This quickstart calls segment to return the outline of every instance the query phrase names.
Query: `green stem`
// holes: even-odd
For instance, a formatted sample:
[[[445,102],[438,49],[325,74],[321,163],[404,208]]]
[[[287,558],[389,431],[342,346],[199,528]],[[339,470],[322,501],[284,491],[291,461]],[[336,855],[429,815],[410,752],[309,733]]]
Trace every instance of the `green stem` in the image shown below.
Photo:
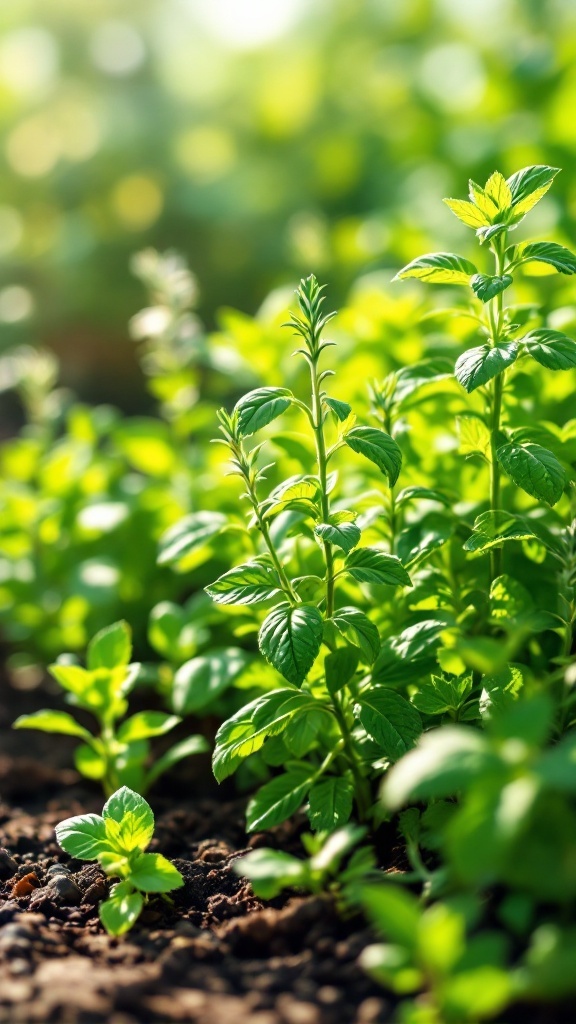
[[[354,780],[354,793],[360,822],[365,822],[369,818],[372,800],[368,781],[362,774],[345,713],[338,699],[338,694],[332,696],[332,707],[340,728],[344,749]]]
[[[261,512],[258,500],[251,483],[247,480],[247,484],[251,501],[258,524],[258,528],[262,536],[279,577],[284,591],[290,602],[293,604],[299,603],[298,598],[277,553],[271,537],[268,523],[264,518]]]
[[[500,373],[494,378],[492,392],[492,399],[490,423],[490,445],[491,455],[490,478],[490,510],[497,512],[501,509],[501,491],[500,468],[496,453],[499,445],[500,422],[501,418],[504,378],[504,374]],[[503,323],[503,295],[501,291],[491,302],[489,312],[492,335],[492,342],[494,347],[500,342]],[[490,549],[490,583],[502,574],[503,550],[501,545]],[[505,233],[496,240],[495,250],[496,264],[496,275],[501,276],[504,272],[506,237]]]
[[[327,458],[324,431],[324,417],[318,372],[318,362],[319,354],[309,358],[312,392],[312,420],[315,439],[321,502],[322,521],[328,524],[330,514],[329,499],[327,489]],[[334,560],[332,544],[324,539],[323,544],[326,566],[326,618],[331,618],[334,612]]]
[[[390,535],[390,550],[391,554],[395,554],[396,542],[398,526],[398,516],[396,508],[396,502],[395,487],[391,484],[389,489],[390,493],[389,500],[389,511],[388,520]],[[383,418],[383,426],[386,431],[391,437],[393,428],[392,417],[389,409]]]

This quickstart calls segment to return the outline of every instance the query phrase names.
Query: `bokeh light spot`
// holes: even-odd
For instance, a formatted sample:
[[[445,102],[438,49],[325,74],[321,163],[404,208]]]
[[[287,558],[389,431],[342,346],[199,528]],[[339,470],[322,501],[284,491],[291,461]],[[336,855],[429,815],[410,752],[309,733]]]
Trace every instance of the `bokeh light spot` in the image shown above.
[[[197,0],[195,7],[201,20],[210,33],[227,46],[239,49],[248,49],[262,46],[282,36],[295,25],[304,8],[304,0]]]
[[[115,76],[127,76],[136,71],[144,62],[146,55],[146,48],[142,37],[133,26],[125,22],[112,20],[103,22],[94,32],[90,42],[90,54],[95,67],[107,74]]]
[[[0,291],[0,321],[7,323],[15,323],[25,319],[31,315],[34,306],[33,297],[28,289],[19,285],[12,285],[4,288]]]
[[[163,206],[163,196],[160,187],[153,178],[143,175],[131,175],[123,178],[118,181],[112,193],[112,206],[116,215],[125,227],[131,230],[141,230],[148,227],[158,218]]]
[[[454,112],[465,111],[475,107],[482,99],[486,86],[486,78],[483,65],[477,52],[469,46],[461,43],[450,43],[433,48],[425,55],[421,65],[419,78],[421,87],[430,100],[441,109]]]

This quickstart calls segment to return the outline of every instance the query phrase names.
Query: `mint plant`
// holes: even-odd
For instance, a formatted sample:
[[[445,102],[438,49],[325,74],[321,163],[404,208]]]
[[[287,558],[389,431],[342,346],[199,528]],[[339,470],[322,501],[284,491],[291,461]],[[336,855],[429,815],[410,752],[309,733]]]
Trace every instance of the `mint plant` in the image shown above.
[[[232,472],[241,478],[249,511],[248,527],[259,538],[255,557],[231,568],[205,589],[219,606],[269,606],[257,633],[260,652],[284,682],[240,709],[218,731],[213,761],[214,772],[219,782],[234,772],[245,759],[258,750],[271,766],[284,765],[286,770],[263,785],[248,806],[248,829],[268,828],[290,816],[308,800],[308,814],[314,830],[329,831],[347,823],[355,803],[358,818],[369,821],[373,806],[371,778],[411,746],[421,730],[420,715],[400,693],[371,683],[369,671],[380,650],[379,630],[363,609],[363,586],[372,585],[393,588],[412,586],[403,562],[384,545],[361,545],[362,530],[356,513],[339,498],[335,457],[343,448],[359,454],[377,467],[390,488],[397,483],[403,457],[396,441],[382,428],[358,424],[349,404],[329,395],[324,385],[333,372],[322,364],[331,344],[322,334],[335,314],[324,312],[322,290],[313,275],[301,283],[297,293],[299,308],[288,323],[301,342],[297,354],[306,362],[311,386],[307,403],[284,387],[259,388],[241,397],[231,413],[221,409],[219,416],[222,439],[231,456]],[[315,463],[266,492],[267,466],[261,463],[265,441],[254,444],[250,439],[289,410],[306,424],[315,454]],[[194,516],[168,537],[161,558],[168,560],[197,543],[198,534],[214,536],[225,526],[208,513]],[[307,568],[299,572],[302,557]]]
[[[126,622],[120,621],[100,631],[88,645],[86,669],[71,663],[56,663],[49,667],[52,676],[66,692],[69,703],[90,713],[97,720],[98,730],[92,733],[67,712],[45,709],[18,718],[14,723],[15,729],[33,729],[55,734],[74,736],[84,741],[75,751],[75,764],[78,771],[87,778],[101,782],[105,795],[110,795],[121,785],[129,784],[143,794],[164,772],[183,758],[210,749],[203,735],[193,735],[176,744],[149,767],[150,738],[168,733],[182,720],[178,717],[157,711],[142,711],[125,718],[128,707],[127,697],[135,685],[140,667],[138,663],[130,663],[132,653],[131,630]]]
[[[151,808],[144,798],[124,785],[111,795],[104,806],[102,815],[90,814],[74,816],[59,823],[55,828],[57,841],[63,850],[71,856],[80,860],[98,861],[106,876],[121,879],[112,885],[109,897],[99,905],[99,917],[109,935],[121,936],[132,927],[140,915],[151,894],[165,894],[183,885],[183,877],[171,862],[159,853],[145,853],[154,835],[154,816]]]
[[[475,229],[479,244],[490,251],[493,262],[492,271],[480,270],[470,260],[456,254],[440,252],[417,257],[397,274],[399,279],[414,278],[431,283],[467,286],[482,305],[480,311],[471,313],[484,341],[463,353],[456,362],[455,376],[468,394],[478,391],[482,397],[483,415],[462,421],[469,450],[479,454],[490,467],[489,509],[477,519],[468,549],[490,551],[490,576],[493,581],[502,574],[502,544],[510,537],[505,535],[515,521],[503,507],[501,492],[502,471],[528,495],[553,507],[560,499],[568,481],[565,468],[557,453],[540,443],[542,431],[513,427],[506,403],[507,387],[513,383],[513,371],[530,358],[552,371],[576,368],[576,342],[561,331],[525,322],[525,311],[513,304],[504,306],[504,293],[513,285],[516,272],[531,262],[542,263],[567,276],[576,273],[576,255],[556,242],[524,242],[509,245],[509,235],[549,190],[559,169],[543,165],[525,167],[506,180],[500,172],[494,172],[483,187],[470,180],[469,200],[445,199],[446,204],[462,223]]]

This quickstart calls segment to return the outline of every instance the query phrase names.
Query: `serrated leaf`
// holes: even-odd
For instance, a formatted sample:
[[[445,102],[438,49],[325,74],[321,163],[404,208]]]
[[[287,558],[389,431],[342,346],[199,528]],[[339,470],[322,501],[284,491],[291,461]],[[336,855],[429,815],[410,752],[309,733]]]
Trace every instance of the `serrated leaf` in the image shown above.
[[[560,500],[566,483],[566,477],[563,467],[554,454],[537,444],[519,444],[511,442],[498,448],[496,453],[498,460],[513,482],[531,496],[552,506]]]
[[[538,363],[552,370],[564,370],[576,367],[576,342],[561,332],[545,328],[531,331],[519,341]]]
[[[469,182],[469,192],[470,200],[488,217],[490,222],[498,213],[498,208],[493,200],[479,184],[470,179]]]
[[[144,898],[138,891],[133,893],[109,898],[101,903],[99,909],[99,915],[101,923],[109,935],[118,937],[129,931],[139,916],[144,906]]]
[[[531,262],[541,262],[551,266],[557,271],[565,275],[571,275],[576,273],[576,255],[567,248],[557,243],[551,242],[523,242],[507,250],[507,254],[514,267]]]
[[[264,387],[253,390],[242,397],[237,403],[234,410],[238,418],[238,431],[241,437],[250,436],[274,420],[290,406],[293,396],[289,389],[278,387]]]
[[[476,229],[476,228],[488,225],[490,221],[486,213],[473,203],[463,200],[445,198],[443,201],[459,220],[466,225]]]
[[[261,696],[242,708],[220,726],[216,736],[213,758],[213,772],[218,782],[222,781],[236,770],[243,759],[260,748],[268,736],[277,735],[282,732],[295,713],[316,706],[315,700],[303,692],[294,688],[284,687]]]
[[[410,578],[400,559],[393,555],[383,552],[377,548],[368,547],[355,550],[347,556],[344,567],[346,572],[358,582],[374,584],[382,584],[394,586],[413,586]]]
[[[507,179],[514,205],[518,204],[533,196],[535,192],[541,190],[547,191],[560,169],[544,165],[533,165],[521,169]]]
[[[35,712],[29,715],[19,716],[11,726],[16,729],[31,729],[46,732],[79,737],[88,742],[92,740],[92,734],[80,725],[72,716],[65,712],[47,709]]]
[[[508,342],[492,347],[485,345],[470,349],[463,353],[456,362],[455,371],[455,376],[469,394],[492,379],[513,363],[518,355],[518,345],[514,342]]]
[[[399,694],[384,686],[373,686],[370,690],[362,694],[354,708],[354,713],[368,735],[378,744],[383,756],[395,761],[410,749],[422,731],[421,719],[415,708]]]
[[[269,519],[288,509],[299,510],[315,517],[317,511],[314,501],[318,493],[319,487],[318,482],[310,479],[305,479],[294,482],[286,482],[274,489],[266,504],[264,518]]]
[[[353,797],[353,787],[349,778],[345,776],[330,776],[316,782],[309,791],[309,800],[308,817],[312,828],[316,831],[333,831],[347,823],[352,813]]]
[[[486,183],[484,190],[487,196],[493,200],[499,212],[504,211],[510,206],[513,200],[513,196],[512,191],[508,183],[500,172],[494,171]]]
[[[149,844],[154,834],[154,817],[151,807],[143,797],[124,785],[109,798],[103,808],[102,815],[105,822],[110,819],[119,825],[118,839],[124,849],[130,851],[137,849],[145,849]]]
[[[336,416],[340,422],[345,422],[352,411],[351,407],[348,403],[325,396],[323,400],[324,402]]]
[[[353,607],[344,607],[339,609],[334,613],[332,621],[342,636],[360,650],[365,660],[370,664],[377,658],[380,648],[380,639],[377,627],[368,617],[365,613]]]
[[[158,853],[143,853],[131,863],[130,880],[135,887],[144,892],[168,892],[180,887],[185,883],[182,876],[175,866],[166,858]]]
[[[472,688],[472,676],[467,676],[449,680],[442,676],[432,676],[428,683],[412,696],[412,702],[419,712],[430,715],[442,714],[448,711],[456,711],[466,699]]]
[[[456,254],[440,252],[428,254],[415,258],[396,275],[397,279],[415,278],[429,283],[444,284],[459,284],[468,285],[471,276],[477,273],[477,267],[470,261]]]
[[[223,693],[246,666],[249,659],[246,652],[238,648],[216,648],[209,653],[189,660],[178,669],[175,675],[172,690],[172,701],[174,709],[179,714],[190,714],[200,711]]]
[[[113,850],[106,832],[105,822],[102,816],[94,814],[88,814],[70,817],[55,826],[56,839],[61,848],[74,857],[85,860],[96,860],[101,852]]]
[[[464,550],[478,553],[486,551],[505,542],[512,541],[530,540],[534,538],[534,532],[524,519],[501,510],[491,510],[480,515],[475,520],[472,534],[463,545]]]
[[[326,523],[318,524],[315,528],[314,532],[321,540],[330,542],[338,547],[346,553],[350,552],[358,543],[361,537],[361,530],[354,522],[344,522],[338,525]]]
[[[356,648],[345,647],[341,647],[327,655],[324,662],[326,686],[329,692],[332,696],[349,683],[353,678],[356,672],[358,664],[358,654]]]
[[[166,565],[175,563],[183,559],[194,551],[204,546],[222,531],[227,524],[227,517],[220,512],[200,511],[188,515],[184,517],[162,535],[159,542],[159,553],[157,561],[159,565]]]
[[[173,729],[182,719],[176,716],[157,711],[143,711],[138,712],[122,723],[117,732],[117,737],[120,743],[130,743],[135,741],[165,734]]]
[[[266,660],[289,681],[297,685],[301,684],[310,670],[319,652],[322,641],[322,617],[318,608],[308,605],[291,606],[286,602],[271,610],[260,628],[258,639],[259,647]]]
[[[377,466],[387,476],[391,487],[395,484],[398,478],[402,462],[402,452],[396,441],[385,432],[377,428],[365,426],[359,426],[352,429],[344,438],[346,444],[354,451],[362,455]]]
[[[477,274],[471,280],[471,287],[479,299],[485,303],[504,291],[513,283],[512,275],[506,274],[499,276],[492,276],[484,274]]]
[[[89,643],[87,653],[87,667],[91,672],[101,668],[110,669],[127,666],[130,661],[132,650],[131,630],[129,624],[123,620],[99,631]]]
[[[294,814],[302,805],[304,801],[312,783],[314,771],[312,767],[303,765],[298,765],[262,786],[248,804],[246,815],[247,831],[251,832],[270,828],[281,823]]]
[[[235,567],[222,575],[212,584],[205,588],[206,593],[218,604],[229,605],[250,605],[264,601],[279,593],[281,588],[278,577],[276,572],[258,563],[246,563]]]

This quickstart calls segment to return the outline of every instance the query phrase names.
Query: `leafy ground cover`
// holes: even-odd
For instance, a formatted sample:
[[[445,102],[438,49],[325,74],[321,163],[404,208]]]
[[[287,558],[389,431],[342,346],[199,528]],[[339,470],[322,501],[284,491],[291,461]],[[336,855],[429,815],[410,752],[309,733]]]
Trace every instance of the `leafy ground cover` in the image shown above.
[[[40,790],[57,789],[58,798],[33,826],[29,816],[6,810],[3,824],[8,993],[3,1002],[25,1016],[39,991],[13,951],[28,912],[72,927],[71,955],[94,955],[85,933],[103,939],[106,963],[115,948],[147,963],[153,934],[163,961],[186,947],[175,1012],[136,1000],[132,1012],[195,1020],[215,1012],[206,991],[241,995],[244,1018],[264,1022],[396,1021],[401,1024],[568,1020],[574,996],[576,862],[575,793],[576,448],[574,311],[530,274],[535,268],[568,279],[576,273],[575,254],[557,241],[509,240],[552,186],[559,169],[538,165],[469,185],[469,199],[446,199],[449,208],[477,236],[478,256],[439,252],[414,257],[396,276],[451,289],[435,306],[416,285],[397,283],[392,297],[360,288],[336,319],[315,276],[303,279],[290,306],[277,294],[255,320],[227,312],[227,330],[206,340],[190,312],[193,282],[178,256],[146,252],[134,264],[152,299],[131,326],[161,416],[123,420],[111,410],[87,409],[54,389],[54,375],[24,352],[8,365],[31,422],[3,451],[2,574],[0,587],[13,692],[27,697],[9,747],[62,734],[52,775],[34,769]],[[207,859],[198,839],[229,844],[210,876],[210,907],[191,882]],[[251,955],[255,943],[267,951],[247,973],[221,960]],[[60,786],[73,765],[89,782],[64,797]],[[144,971],[146,992],[165,995],[166,975]],[[6,780],[30,802],[30,790],[9,761]],[[168,817],[157,834],[144,792]],[[197,955],[216,967],[203,978],[188,968]],[[116,1009],[131,1012],[130,997],[112,982]],[[64,697],[34,666],[47,658]],[[285,998],[288,986],[307,963],[307,985]],[[251,997],[266,958],[265,1001]],[[210,802],[195,804],[189,793],[210,786]],[[343,996],[336,933],[349,983]],[[203,752],[211,748],[214,780],[208,781]],[[207,933],[177,932],[187,922]]]

